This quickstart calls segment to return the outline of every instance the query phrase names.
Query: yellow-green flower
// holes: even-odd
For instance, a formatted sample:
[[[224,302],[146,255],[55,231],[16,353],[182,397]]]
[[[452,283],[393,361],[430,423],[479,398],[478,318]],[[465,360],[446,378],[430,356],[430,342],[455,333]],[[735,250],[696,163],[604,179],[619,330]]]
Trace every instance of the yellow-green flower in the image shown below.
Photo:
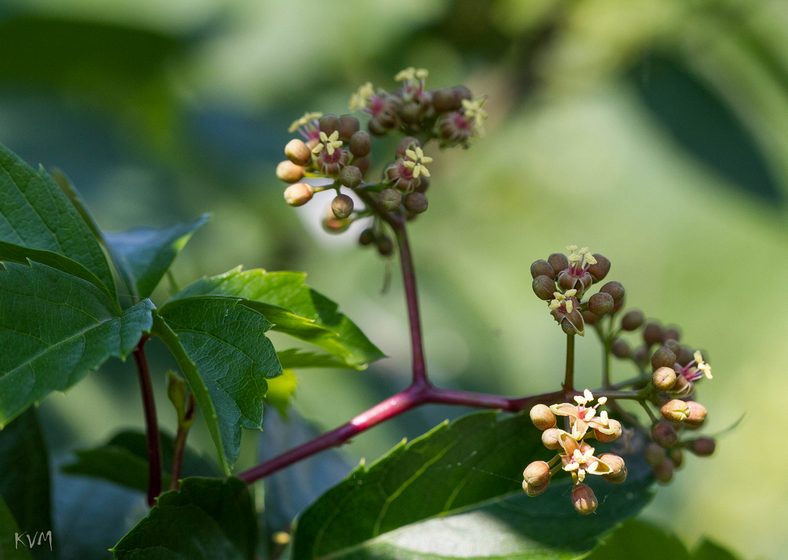
[[[335,131],[328,135],[322,131],[319,134],[320,142],[311,150],[315,155],[319,154],[325,148],[329,156],[333,155],[335,151],[341,147],[344,143],[339,138],[339,131]]]
[[[360,86],[356,92],[352,94],[349,104],[349,109],[352,111],[361,110],[366,108],[370,100],[375,93],[373,85],[371,82],[367,82]]]
[[[425,155],[421,147],[416,146],[412,149],[406,150],[405,155],[407,159],[403,162],[404,166],[412,170],[412,174],[414,178],[418,178],[422,175],[426,177],[430,177],[430,173],[426,165],[432,162],[433,158]]]

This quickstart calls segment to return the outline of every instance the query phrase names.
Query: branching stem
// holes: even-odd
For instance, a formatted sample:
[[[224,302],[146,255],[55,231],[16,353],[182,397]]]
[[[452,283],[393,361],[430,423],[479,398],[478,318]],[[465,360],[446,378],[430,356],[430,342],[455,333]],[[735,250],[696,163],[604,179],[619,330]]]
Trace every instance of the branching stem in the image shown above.
[[[161,456],[159,435],[155,401],[148,363],[144,351],[144,346],[148,339],[147,334],[140,339],[133,353],[138,372],[143,404],[146,432],[148,459],[148,481],[147,502],[149,506],[153,506],[155,500],[161,492]]]

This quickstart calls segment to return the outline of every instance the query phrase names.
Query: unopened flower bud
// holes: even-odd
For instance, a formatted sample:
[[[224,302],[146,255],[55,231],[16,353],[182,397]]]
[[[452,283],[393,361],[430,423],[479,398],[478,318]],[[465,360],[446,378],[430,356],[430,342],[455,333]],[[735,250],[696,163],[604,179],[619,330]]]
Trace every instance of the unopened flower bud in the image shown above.
[[[400,158],[406,158],[406,151],[414,148],[415,147],[420,147],[421,145],[420,141],[416,138],[411,136],[407,136],[402,139],[399,143],[396,149],[396,155]]]
[[[680,331],[678,327],[674,326],[670,326],[663,329],[663,341],[666,342],[670,340],[679,341],[680,339]]]
[[[576,285],[579,284],[577,276],[576,276],[565,271],[558,272],[557,282],[561,289],[565,291],[576,288]]]
[[[535,427],[541,431],[556,427],[556,419],[555,414],[551,411],[549,407],[543,404],[537,404],[530,409],[530,417]]]
[[[607,293],[611,295],[613,299],[616,304],[623,302],[625,294],[625,290],[623,286],[620,282],[614,281],[610,281],[605,284],[600,288],[600,292]]]
[[[594,325],[600,320],[600,316],[599,316],[589,310],[585,310],[581,312],[585,324],[590,325]]]
[[[391,256],[394,252],[394,244],[392,239],[389,236],[383,235],[376,238],[376,245],[378,252],[381,256]]]
[[[606,464],[610,467],[610,472],[604,475],[603,478],[614,483],[623,483],[626,479],[628,473],[624,459],[617,455],[610,453],[605,453],[599,456],[599,460]]]
[[[592,277],[595,283],[604,279],[610,270],[611,264],[609,260],[601,254],[596,253],[592,255],[596,258],[596,263],[591,265],[587,270]]]
[[[672,399],[663,405],[659,410],[664,418],[673,422],[684,422],[688,417],[690,413],[690,408],[687,402],[679,399]]]
[[[656,322],[651,321],[646,324],[643,333],[643,339],[647,346],[651,346],[660,343],[662,340],[662,327]]]
[[[368,132],[361,130],[359,130],[350,137],[349,148],[353,155],[358,158],[367,156],[371,149],[371,138]]]
[[[632,331],[636,330],[642,326],[645,320],[643,312],[637,309],[629,311],[622,316],[621,321],[621,328],[626,331]]]
[[[658,390],[667,391],[672,389],[676,385],[677,377],[675,370],[671,367],[660,367],[654,371],[652,375],[652,381],[654,385]]]
[[[394,211],[399,209],[402,199],[402,195],[398,190],[390,188],[386,188],[379,193],[378,202],[383,209],[387,211]]]
[[[687,401],[686,403],[689,409],[689,413],[685,421],[686,425],[693,428],[700,427],[705,421],[707,414],[706,408],[701,404],[694,401]]]
[[[538,259],[531,264],[530,269],[531,274],[533,279],[542,275],[547,276],[551,279],[555,277],[555,272],[550,264],[546,261],[542,259]]]
[[[561,448],[560,441],[561,430],[557,428],[549,428],[542,432],[541,440],[543,444],[547,449],[552,450],[556,450]]]
[[[588,301],[588,307],[591,312],[598,316],[603,316],[613,312],[614,302],[613,297],[608,293],[600,292],[591,296]]]
[[[674,471],[674,465],[672,461],[667,458],[657,465],[652,467],[654,473],[655,479],[658,483],[665,484],[669,483],[672,480]]]
[[[407,211],[414,213],[422,213],[428,209],[428,201],[426,195],[420,192],[412,192],[404,196],[403,203]]]
[[[353,198],[345,194],[339,194],[332,200],[331,209],[333,213],[337,218],[342,219],[346,218],[352,214],[354,206]]]
[[[556,290],[555,281],[551,278],[545,275],[540,275],[533,279],[532,284],[532,288],[537,297],[547,301],[553,299],[553,295]]]
[[[571,497],[574,508],[579,513],[583,515],[588,515],[596,511],[598,504],[596,497],[592,489],[587,485],[583,483],[573,486]]]
[[[676,354],[665,346],[660,346],[652,355],[651,360],[652,368],[657,369],[663,367],[667,367],[672,368],[676,362]]]
[[[346,114],[340,116],[338,122],[337,129],[339,132],[340,139],[347,142],[355,132],[359,131],[360,125],[359,120],[352,115]]]
[[[454,88],[442,88],[433,92],[433,105],[436,111],[443,112],[455,111],[461,108],[461,100]]]
[[[547,260],[555,272],[558,273],[569,267],[568,259],[566,255],[562,253],[554,253],[549,256]]]
[[[650,466],[654,467],[662,463],[666,459],[667,455],[665,449],[656,443],[649,443],[645,448],[644,455],[645,459]]]
[[[688,442],[688,450],[699,457],[704,457],[712,455],[714,452],[716,447],[716,443],[714,439],[709,437],[700,437],[696,439]]]
[[[361,233],[359,237],[359,244],[363,246],[367,246],[371,244],[375,241],[375,231],[371,228],[365,228]]]
[[[656,423],[652,426],[651,433],[653,440],[662,447],[669,448],[675,445],[678,440],[678,433],[671,423],[663,420]]]
[[[671,393],[678,395],[682,395],[686,396],[690,394],[692,390],[692,383],[688,380],[682,375],[677,375],[676,380],[674,386],[670,389]]]
[[[676,340],[672,339],[668,339],[664,341],[664,346],[672,351],[676,357],[676,362],[679,362],[678,357],[681,351],[681,346]]]
[[[348,165],[341,170],[339,176],[339,182],[345,186],[352,189],[358,186],[362,180],[362,173],[360,169],[353,165]]]
[[[527,481],[523,480],[522,485],[523,491],[530,497],[534,497],[544,493],[549,485],[549,483],[542,486],[533,486],[528,484]]]
[[[617,439],[621,436],[623,429],[621,424],[618,420],[610,419],[608,421],[607,433],[594,429],[594,435],[597,440],[604,443],[615,441]]]
[[[311,160],[311,150],[301,139],[291,139],[286,145],[284,151],[287,158],[293,163],[297,165],[304,166]]]
[[[527,466],[523,472],[524,481],[531,487],[542,487],[547,485],[550,480],[550,467],[546,461],[533,461]]]
[[[644,346],[639,346],[632,352],[631,356],[634,361],[639,364],[644,364],[648,361],[649,355],[648,349]]]
[[[324,217],[321,225],[327,233],[338,234],[347,230],[352,222],[346,218],[337,218],[334,214]]]
[[[624,339],[618,338],[613,341],[611,346],[611,350],[614,356],[621,359],[630,357],[630,346]]]
[[[679,352],[675,355],[677,355],[677,362],[680,364],[687,364],[694,360],[694,350],[687,346],[681,345]],[[705,357],[708,359],[708,356]]]
[[[339,125],[339,119],[336,115],[330,114],[322,116],[319,120],[319,125],[320,131],[326,133],[324,134],[329,135],[338,129]]]
[[[684,459],[684,454],[682,449],[678,447],[675,447],[669,450],[669,457],[674,466],[674,468],[679,469],[683,465]]]
[[[297,183],[287,187],[284,192],[284,199],[288,205],[296,207],[300,206],[311,200],[314,190],[312,186],[306,183]]]
[[[304,177],[304,168],[295,164],[289,160],[283,160],[276,166],[276,175],[279,180],[289,183],[295,183]]]

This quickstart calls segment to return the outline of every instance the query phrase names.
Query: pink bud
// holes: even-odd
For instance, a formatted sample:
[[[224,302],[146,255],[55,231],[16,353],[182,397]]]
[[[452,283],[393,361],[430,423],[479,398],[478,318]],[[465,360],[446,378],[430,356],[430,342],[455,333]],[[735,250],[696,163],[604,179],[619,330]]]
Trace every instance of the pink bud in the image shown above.
[[[311,200],[314,191],[311,185],[304,183],[298,183],[291,185],[285,189],[284,194],[285,201],[290,205],[295,207],[300,206]]]

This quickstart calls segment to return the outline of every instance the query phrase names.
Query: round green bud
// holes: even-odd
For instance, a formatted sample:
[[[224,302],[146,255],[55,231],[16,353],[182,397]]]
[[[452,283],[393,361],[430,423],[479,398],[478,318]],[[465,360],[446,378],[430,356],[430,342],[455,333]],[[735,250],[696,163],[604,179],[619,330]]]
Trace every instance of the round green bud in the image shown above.
[[[367,131],[359,130],[350,137],[349,148],[352,154],[358,158],[367,156],[371,150],[371,139],[370,135]]]
[[[652,375],[652,382],[657,389],[663,391],[669,391],[676,385],[677,377],[675,370],[671,367],[662,366],[655,370]]]
[[[391,188],[386,188],[379,193],[378,200],[379,205],[386,211],[394,211],[398,210],[402,201],[402,194],[398,190]]]
[[[668,367],[672,368],[676,362],[676,355],[670,349],[665,346],[661,346],[651,355],[651,364],[654,370],[663,367]]]
[[[296,207],[300,206],[311,200],[314,190],[312,186],[306,183],[297,183],[287,187],[284,192],[284,199],[288,205]]]
[[[345,186],[352,189],[358,186],[362,180],[362,173],[360,169],[353,165],[349,165],[342,168],[339,175],[339,182]]]
[[[289,160],[283,160],[276,166],[276,175],[279,180],[289,183],[295,183],[301,180],[304,175],[304,167],[295,164]]]
[[[284,151],[287,158],[293,163],[297,165],[303,166],[311,161],[311,152],[308,146],[300,139],[291,139],[286,145]]]
[[[596,315],[601,316],[607,315],[613,311],[614,303],[613,297],[608,293],[600,292],[591,296],[588,301],[588,307],[590,311]]]
[[[549,407],[543,404],[537,404],[531,408],[529,414],[532,422],[536,428],[542,431],[556,426],[556,417]]]
[[[350,196],[343,194],[339,194],[332,200],[331,209],[333,213],[337,218],[342,219],[349,217],[353,213],[354,204],[353,200]]]
[[[678,357],[681,351],[681,345],[674,339],[666,339],[663,345],[672,351],[676,357],[676,361],[678,361]]]
[[[408,211],[417,214],[422,213],[428,209],[428,201],[425,194],[418,192],[411,192],[404,196],[403,204]]]
[[[542,275],[547,276],[550,278],[555,278],[555,272],[552,267],[547,261],[542,259],[538,259],[531,264],[530,268],[530,272],[533,278],[535,278]]]
[[[670,326],[663,329],[663,341],[668,342],[666,341],[672,340],[678,342],[680,339],[680,331],[678,327],[674,326]]]
[[[632,331],[636,330],[642,326],[645,320],[643,312],[639,310],[635,309],[629,311],[622,316],[621,321],[621,328],[626,331]]]
[[[587,485],[583,483],[575,485],[572,490],[571,497],[573,505],[576,511],[582,515],[588,515],[594,513],[598,506],[598,501],[592,489]]]

